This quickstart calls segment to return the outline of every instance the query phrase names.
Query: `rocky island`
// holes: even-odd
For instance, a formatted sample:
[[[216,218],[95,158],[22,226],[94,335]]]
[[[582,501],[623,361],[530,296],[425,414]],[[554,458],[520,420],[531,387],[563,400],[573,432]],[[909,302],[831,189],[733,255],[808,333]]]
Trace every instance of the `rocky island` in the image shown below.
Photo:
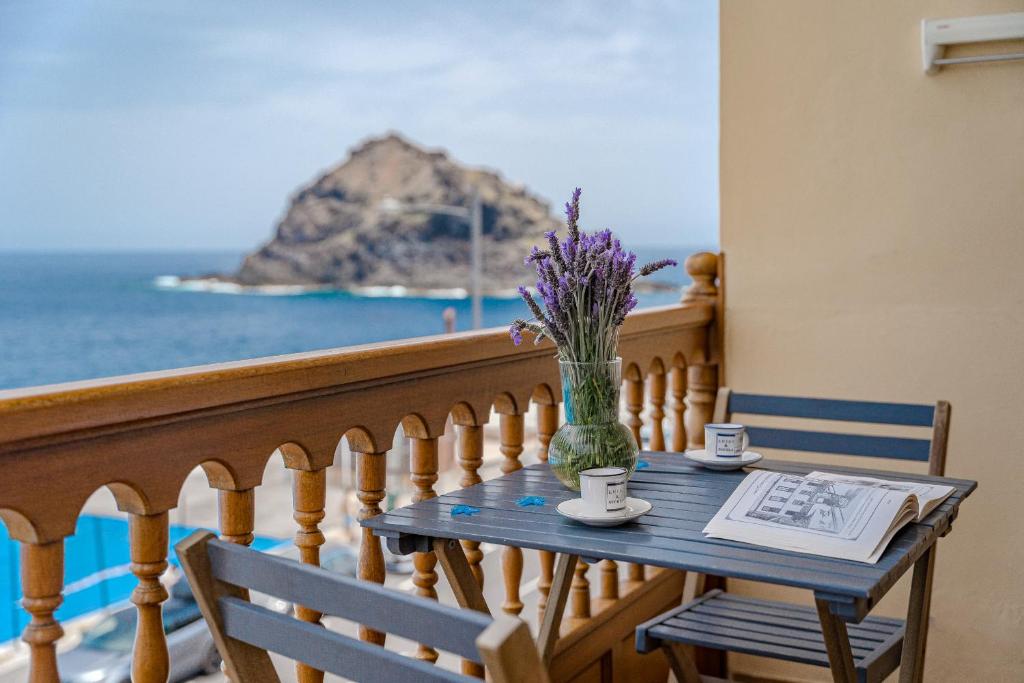
[[[531,280],[531,270],[522,263],[531,246],[543,243],[545,231],[559,228],[560,221],[553,217],[549,204],[522,186],[507,182],[496,172],[462,166],[440,150],[425,149],[394,133],[365,141],[352,150],[347,160],[296,191],[271,240],[246,257],[236,274],[207,279],[211,284],[258,288],[324,288],[366,291],[390,288],[416,293],[469,288],[470,228],[465,219],[401,207],[426,204],[470,207],[474,192],[479,193],[483,209],[483,268],[485,293],[505,293]]]

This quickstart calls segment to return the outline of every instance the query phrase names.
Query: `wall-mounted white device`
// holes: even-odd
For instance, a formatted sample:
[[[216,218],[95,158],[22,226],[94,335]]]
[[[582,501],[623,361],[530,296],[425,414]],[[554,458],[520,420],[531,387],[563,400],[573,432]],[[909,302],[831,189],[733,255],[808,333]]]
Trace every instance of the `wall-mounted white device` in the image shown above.
[[[936,73],[944,65],[1024,59],[1024,52],[1018,52],[951,58],[944,58],[946,46],[961,44],[1024,39],[1024,12],[1003,14],[966,17],[947,19],[926,19],[922,21],[922,52],[924,71],[929,74]]]

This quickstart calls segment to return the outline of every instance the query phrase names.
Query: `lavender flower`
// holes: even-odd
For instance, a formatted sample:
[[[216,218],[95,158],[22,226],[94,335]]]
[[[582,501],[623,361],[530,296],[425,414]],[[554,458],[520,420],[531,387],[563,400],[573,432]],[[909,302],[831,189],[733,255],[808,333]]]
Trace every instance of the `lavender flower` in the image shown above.
[[[567,202],[565,206],[568,230],[570,241],[575,242],[579,241],[580,237],[578,222],[580,214],[579,205],[582,189],[577,186],[574,191],[570,202]]]
[[[647,276],[657,271],[669,266],[677,266],[678,262],[673,259],[662,259],[644,265],[640,270],[637,277]]]
[[[523,329],[525,329],[527,325],[526,321],[517,318],[512,324],[509,329],[509,333],[515,346],[519,346],[523,342],[522,333]]]
[[[678,265],[674,260],[664,259],[645,265],[636,273],[636,255],[624,249],[608,229],[588,234],[579,229],[581,189],[576,188],[566,206],[568,237],[560,242],[555,231],[545,233],[548,249],[534,247],[524,263],[534,265],[538,277],[535,288],[543,304],[543,309],[529,290],[521,286],[518,290],[534,317],[529,320],[515,320],[508,330],[516,345],[521,344],[523,331],[533,334],[536,342],[546,336],[556,343],[560,359],[575,362],[601,362],[614,360],[617,354],[618,329],[638,302],[633,290],[633,281],[668,266]]]

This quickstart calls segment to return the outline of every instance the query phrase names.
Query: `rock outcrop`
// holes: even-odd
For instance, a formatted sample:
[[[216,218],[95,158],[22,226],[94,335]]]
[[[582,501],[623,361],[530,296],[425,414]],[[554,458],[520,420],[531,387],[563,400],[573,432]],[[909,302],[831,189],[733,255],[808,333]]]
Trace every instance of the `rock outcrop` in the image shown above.
[[[519,185],[508,183],[492,171],[464,167],[451,159],[445,152],[425,149],[394,133],[368,140],[353,150],[346,161],[296,192],[272,240],[247,257],[232,280],[245,286],[296,285],[343,288],[402,286],[414,290],[469,288],[470,228],[465,219],[428,211],[411,211],[410,206],[428,204],[470,207],[474,191],[479,193],[483,207],[484,288],[489,292],[505,291],[530,280],[530,269],[522,265],[531,245],[543,243],[543,232],[560,227],[548,204]]]

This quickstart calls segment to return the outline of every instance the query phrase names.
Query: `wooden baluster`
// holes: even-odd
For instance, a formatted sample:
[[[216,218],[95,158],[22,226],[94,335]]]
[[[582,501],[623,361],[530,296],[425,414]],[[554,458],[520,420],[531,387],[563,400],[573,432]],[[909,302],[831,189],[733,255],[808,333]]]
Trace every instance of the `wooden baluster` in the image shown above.
[[[664,369],[659,362],[649,376],[649,388],[651,409],[649,415],[651,422],[651,435],[649,445],[651,451],[665,451],[665,442],[663,426],[665,398],[666,394],[666,378]]]
[[[131,601],[137,607],[137,624],[131,665],[132,679],[135,683],[166,683],[169,673],[169,658],[162,618],[162,604],[170,596],[159,579],[168,566],[167,557],[169,538],[169,521],[167,512],[150,515],[131,514],[129,521],[131,572],[140,580],[131,595]]]
[[[218,493],[218,513],[221,538],[226,541],[246,546],[251,545],[254,538],[255,510],[255,489],[236,490],[220,489]],[[221,670],[227,679],[226,667],[222,661]],[[239,680],[233,683],[244,683]]]
[[[502,474],[508,474],[522,468],[520,457],[523,451],[524,433],[524,415],[520,413],[503,413],[499,416],[501,451],[504,457],[501,467]],[[512,616],[518,616],[524,607],[520,595],[520,586],[523,570],[523,554],[520,548],[507,545],[502,552],[502,564],[506,598],[502,606],[503,611]]]
[[[548,456],[548,448],[552,437],[558,428],[559,408],[557,404],[547,404],[539,403],[535,405],[537,413],[537,435],[539,444],[538,457],[543,462],[547,462]],[[538,609],[542,620],[553,578],[555,553],[548,551],[539,551],[540,571],[538,581]]]
[[[459,450],[459,462],[464,474],[460,480],[460,486],[464,488],[481,482],[482,480],[478,473],[483,461],[483,425],[467,424],[460,424],[458,428]],[[482,590],[484,583],[484,574],[480,564],[483,558],[483,552],[479,549],[480,543],[475,541],[462,541],[463,546],[471,572]],[[484,674],[483,666],[469,660],[463,660],[461,668],[462,672],[467,675],[483,678]]]
[[[378,453],[353,451],[357,464],[358,499],[362,505],[357,518],[361,521],[381,514],[380,502],[384,499],[386,488],[386,452]],[[361,539],[358,569],[358,578],[383,584],[386,576],[383,553],[379,538],[374,535],[370,529],[363,527],[361,531]],[[383,646],[387,635],[360,625],[359,634],[360,639]]]
[[[610,560],[602,560],[600,564],[600,583],[599,598],[604,603],[609,603],[619,598],[619,572],[617,562]],[[642,381],[635,383],[627,379],[627,409],[630,413],[630,421],[629,425],[638,443],[640,443],[640,432],[641,422],[639,411],[642,407],[642,395],[643,385]],[[638,385],[641,392],[640,407],[635,406],[636,401],[634,393]],[[630,573],[634,566],[630,565]],[[582,564],[577,566],[577,571]],[[574,606],[575,604],[575,594],[574,592]]]
[[[631,430],[638,445],[643,448],[641,433],[642,424],[641,413],[643,409],[644,397],[644,381],[636,366],[631,366],[627,371],[625,382],[626,386],[626,408],[629,415],[627,425]]]
[[[701,448],[704,444],[704,425],[712,421],[714,403],[718,386],[718,372],[716,352],[720,350],[721,328],[719,291],[716,282],[720,265],[718,256],[708,252],[699,252],[688,257],[684,265],[693,282],[685,291],[682,298],[682,303],[703,303],[716,305],[718,321],[712,329],[708,342],[712,355],[711,359],[703,364],[692,364],[687,368],[686,407],[685,423],[688,448]]]
[[[603,560],[600,564],[600,600],[610,602],[619,599],[619,579],[618,566],[616,562],[611,560]]]
[[[300,559],[303,563],[320,566],[320,548],[325,542],[325,537],[319,526],[325,517],[327,470],[323,469],[311,471],[297,469],[293,470],[293,517],[298,527],[294,537],[294,544],[299,552]],[[302,663],[296,662],[296,678],[299,683],[323,683],[324,673]],[[322,616],[319,611],[296,604],[295,614],[298,619],[310,623],[319,624]]]
[[[416,488],[412,502],[418,502],[436,497],[436,493],[433,488],[438,479],[438,438],[412,438],[411,443],[411,480]],[[438,597],[435,587],[439,577],[436,571],[437,558],[433,552],[415,553],[413,582],[417,587],[417,595],[437,601]],[[438,658],[438,650],[420,643],[416,654],[416,658],[434,663]]]
[[[464,474],[460,480],[460,486],[464,488],[481,482],[482,480],[478,473],[483,461],[483,427],[479,425],[459,425],[458,431],[459,439],[459,462]],[[480,543],[473,541],[463,541],[462,543],[472,572],[482,589],[484,583],[483,571],[480,565],[484,554],[479,550]]]
[[[63,629],[53,616],[63,600],[62,592],[64,575],[64,540],[49,543],[36,544],[21,543],[21,580],[23,595],[22,606],[31,615],[31,620],[24,630],[22,638],[30,647],[30,665],[28,683],[55,683],[59,680],[56,655],[56,643],[63,635]]]
[[[627,585],[629,590],[637,587],[644,582],[646,578],[645,573],[645,566],[642,564],[629,564],[627,579]]]
[[[672,400],[671,404],[672,418],[672,450],[676,452],[683,452],[687,445],[685,421],[686,405],[685,407],[686,381],[686,368],[677,366],[671,370],[671,390]]]
[[[219,523],[222,539],[229,542],[247,546],[251,544],[254,537],[253,532],[254,528],[255,502],[254,489],[236,490],[223,490],[218,490],[218,505]]]
[[[632,365],[627,370],[625,382],[626,386],[626,406],[629,417],[627,424],[632,431],[638,445],[643,448],[641,436],[642,419],[640,415],[643,409],[644,397],[644,383],[643,378],[636,366]],[[628,571],[628,583],[630,588],[634,588],[644,581],[644,566],[639,564],[630,564]]]
[[[571,611],[572,627],[575,628],[591,617],[591,606],[590,583],[586,576],[589,566],[580,558],[574,570],[574,575],[571,585]]]
[[[687,368],[688,378],[686,396],[686,429],[688,440],[687,446],[691,449],[698,449],[704,447],[704,425],[712,421],[715,398],[718,386],[716,365],[692,365]]]

